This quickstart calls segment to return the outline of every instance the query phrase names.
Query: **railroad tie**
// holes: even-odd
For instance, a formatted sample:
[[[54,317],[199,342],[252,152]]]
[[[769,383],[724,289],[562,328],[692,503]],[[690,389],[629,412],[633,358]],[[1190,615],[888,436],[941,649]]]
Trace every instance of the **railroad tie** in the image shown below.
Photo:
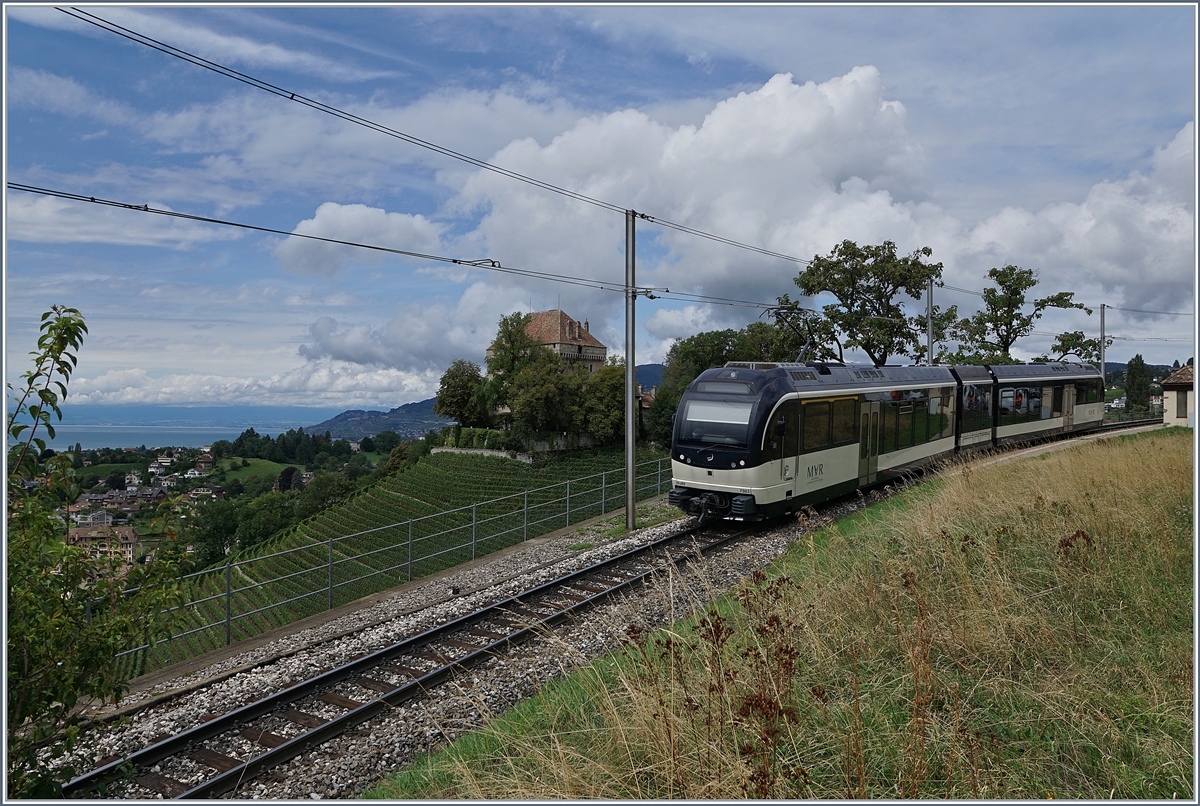
[[[448,638],[446,639],[440,639],[440,643],[450,646],[475,651],[476,651],[482,648],[477,645]]]
[[[431,661],[443,665],[450,663],[453,659],[443,653],[423,650],[409,651],[411,656]]]
[[[571,587],[577,589],[596,594],[604,593],[609,589],[581,582],[575,582],[570,584]]]
[[[367,677],[359,677],[349,681],[354,684],[365,689],[382,693],[388,693],[394,690],[397,686],[382,681]]]
[[[188,790],[188,786],[181,781],[156,773],[149,773],[138,778],[137,782],[145,788],[171,798],[178,797]]]
[[[499,633],[479,628],[471,628],[464,631],[470,634],[492,640],[500,640],[506,638],[506,634]]]
[[[191,759],[210,767],[220,772],[226,772],[236,768],[242,766],[243,762],[235,758],[221,754],[206,748],[199,748],[188,754]]]
[[[333,692],[327,692],[317,697],[318,700],[349,710],[353,710],[363,705],[363,703]]]
[[[425,671],[411,667],[393,663],[381,665],[381,669],[394,673],[407,676],[415,680],[423,677],[426,673]]]
[[[587,601],[589,597],[580,596],[563,592],[557,592],[550,595],[565,599],[569,601],[579,603]]]
[[[250,728],[243,730],[241,735],[250,741],[268,748],[274,748],[286,743],[288,739],[279,735]]]
[[[317,716],[292,709],[287,711],[282,714],[283,717],[289,720],[304,727],[313,728],[319,727],[329,720]]]

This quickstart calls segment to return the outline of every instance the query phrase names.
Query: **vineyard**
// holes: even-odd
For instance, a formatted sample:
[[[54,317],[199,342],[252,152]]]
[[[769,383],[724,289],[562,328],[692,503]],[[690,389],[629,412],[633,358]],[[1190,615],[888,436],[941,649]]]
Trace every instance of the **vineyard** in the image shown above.
[[[227,565],[186,576],[189,603],[185,607],[186,626],[169,640],[123,654],[131,674],[141,674],[262,633],[403,583],[622,507],[625,495],[623,450],[610,448],[571,454],[534,465],[492,456],[440,452],[361,491],[353,498],[308,519],[252,549],[230,555]],[[664,493],[670,487],[670,464],[663,452],[643,448],[638,455],[636,487],[638,500]]]

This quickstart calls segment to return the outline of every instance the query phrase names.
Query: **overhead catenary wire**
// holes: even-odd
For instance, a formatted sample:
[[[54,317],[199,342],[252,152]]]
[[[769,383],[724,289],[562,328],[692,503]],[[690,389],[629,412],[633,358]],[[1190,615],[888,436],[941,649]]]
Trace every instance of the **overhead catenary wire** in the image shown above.
[[[623,215],[630,208],[565,188],[488,162],[409,134],[257,78],[163,42],[80,9],[58,7],[59,11],[81,21],[118,35],[129,40],[276,96],[434,152],[530,185]],[[639,218],[663,227],[762,255],[806,265],[811,261],[738,241],[647,214],[639,213]]]
[[[447,263],[461,266],[608,291],[624,293],[625,285],[596,279],[507,266],[494,259],[463,259],[321,236],[153,207],[148,204],[136,204],[15,182],[7,182],[8,189],[52,197],[197,222],[322,242],[425,260]],[[639,294],[706,304],[716,304],[758,308],[774,307],[767,303],[651,288],[636,287],[634,291]]]

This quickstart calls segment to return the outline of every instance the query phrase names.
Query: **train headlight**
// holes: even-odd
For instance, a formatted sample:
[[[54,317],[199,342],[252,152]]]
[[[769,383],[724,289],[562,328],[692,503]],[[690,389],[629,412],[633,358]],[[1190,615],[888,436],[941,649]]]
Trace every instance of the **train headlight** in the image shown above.
[[[744,460],[739,460],[738,464],[741,466],[744,466],[745,464],[745,460],[743,459]]]
[[[679,458],[681,461],[685,461],[686,459],[685,455],[681,454],[680,454]]]
[[[731,468],[735,468],[737,467],[737,463],[735,462],[731,462]]]

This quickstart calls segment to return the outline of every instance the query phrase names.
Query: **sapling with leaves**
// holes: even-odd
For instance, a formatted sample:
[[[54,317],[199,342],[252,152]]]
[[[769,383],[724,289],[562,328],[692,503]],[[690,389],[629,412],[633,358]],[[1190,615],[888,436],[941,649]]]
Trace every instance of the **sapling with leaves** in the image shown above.
[[[7,387],[16,404],[6,424],[12,445],[8,452],[7,501],[7,797],[61,797],[62,783],[77,773],[75,763],[92,761],[80,744],[80,717],[77,706],[86,701],[117,701],[138,669],[132,658],[117,656],[165,636],[179,616],[183,597],[178,575],[183,553],[170,528],[150,559],[125,569],[118,560],[93,555],[87,545],[73,545],[61,507],[79,494],[69,454],[49,455],[42,435],[54,439],[53,420],[62,420],[61,408],[87,327],[79,310],[56,305],[42,316],[37,350],[32,352],[34,368],[22,376],[22,388]]]

